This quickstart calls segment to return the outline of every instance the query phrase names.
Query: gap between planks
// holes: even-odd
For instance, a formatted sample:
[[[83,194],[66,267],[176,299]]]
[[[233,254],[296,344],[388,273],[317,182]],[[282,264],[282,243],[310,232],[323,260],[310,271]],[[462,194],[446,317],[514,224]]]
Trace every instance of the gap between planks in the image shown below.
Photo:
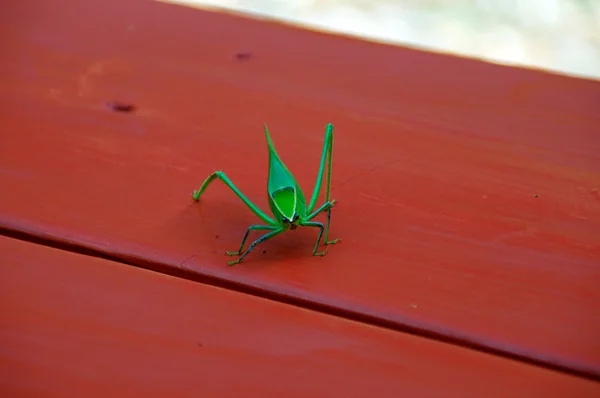
[[[0,225],[0,236],[87,256],[99,258],[195,282],[226,289],[240,293],[258,297],[348,320],[420,337],[488,354],[558,372],[600,382],[600,376],[592,372],[580,371],[551,362],[551,359],[544,361],[502,350],[489,347],[485,342],[481,343],[456,336],[442,330],[436,332],[419,328],[393,321],[380,317],[327,305],[309,300],[305,300],[218,277],[189,272],[182,268],[183,264],[194,256],[187,259],[176,267],[171,264],[165,264],[142,257],[136,254],[121,252],[110,252],[92,244],[83,244],[74,240],[61,239],[46,233],[20,226]]]

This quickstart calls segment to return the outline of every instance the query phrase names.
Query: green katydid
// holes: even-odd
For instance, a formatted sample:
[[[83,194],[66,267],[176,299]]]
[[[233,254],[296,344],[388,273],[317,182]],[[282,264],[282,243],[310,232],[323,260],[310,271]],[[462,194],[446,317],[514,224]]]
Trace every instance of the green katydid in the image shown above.
[[[341,239],[328,240],[331,210],[336,201],[330,199],[331,173],[331,157],[333,141],[333,124],[327,124],[323,149],[320,166],[311,200],[307,205],[303,191],[296,181],[293,175],[282,161],[276,151],[267,127],[265,123],[264,129],[269,152],[269,163],[267,189],[269,206],[274,217],[270,217],[250,201],[231,181],[222,171],[216,171],[209,175],[198,190],[193,192],[193,199],[197,201],[211,182],[218,178],[230,188],[245,204],[253,212],[268,225],[251,225],[247,230],[237,252],[225,252],[229,256],[241,255],[237,260],[228,262],[228,265],[236,265],[259,244],[289,229],[293,230],[300,226],[319,228],[319,234],[313,252],[314,256],[324,256],[328,251],[317,252],[323,233],[325,245],[339,243]],[[327,161],[327,182],[325,204],[314,210],[320,193],[326,159]],[[253,242],[242,255],[242,248],[251,230],[270,231]],[[319,222],[310,221],[323,211],[327,211],[327,222],[326,226]]]

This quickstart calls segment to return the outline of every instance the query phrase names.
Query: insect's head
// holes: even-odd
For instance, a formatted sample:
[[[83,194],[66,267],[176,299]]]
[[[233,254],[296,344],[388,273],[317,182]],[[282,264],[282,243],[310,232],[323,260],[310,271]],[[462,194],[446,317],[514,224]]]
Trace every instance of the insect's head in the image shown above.
[[[296,226],[296,221],[298,221],[298,214],[294,214],[294,216],[290,219],[284,216],[281,218],[281,222],[284,224],[289,226],[291,230],[292,229],[296,229],[297,225]]]

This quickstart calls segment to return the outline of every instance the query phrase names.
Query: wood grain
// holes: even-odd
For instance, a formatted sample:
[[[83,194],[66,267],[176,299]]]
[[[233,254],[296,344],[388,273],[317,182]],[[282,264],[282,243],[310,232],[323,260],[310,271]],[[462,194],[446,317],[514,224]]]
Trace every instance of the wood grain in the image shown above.
[[[0,392],[7,397],[118,397],[125,396],[176,397],[273,396],[362,397],[374,394],[383,397],[409,396],[414,397],[497,397],[566,396],[591,397],[600,395],[600,384],[467,350],[353,322],[246,295],[95,258],[71,253],[2,237],[0,241],[1,265],[0,337]]]
[[[279,25],[153,2],[46,0],[14,3],[1,15],[0,42],[6,58],[1,67],[0,227],[87,247],[167,272],[183,270],[287,300],[310,303],[387,326],[431,334],[599,378],[600,374],[600,152],[600,83],[307,32]],[[224,170],[244,193],[264,209],[267,155],[261,123],[268,122],[277,150],[308,192],[313,186],[326,122],[335,123],[333,195],[338,201],[332,217],[332,236],[344,239],[322,258],[311,257],[315,231],[299,230],[268,242],[237,267],[227,268],[223,251],[236,249],[247,226],[258,221],[232,193],[217,183],[197,205],[189,195],[215,169]],[[115,112],[113,102],[133,105],[130,112]]]

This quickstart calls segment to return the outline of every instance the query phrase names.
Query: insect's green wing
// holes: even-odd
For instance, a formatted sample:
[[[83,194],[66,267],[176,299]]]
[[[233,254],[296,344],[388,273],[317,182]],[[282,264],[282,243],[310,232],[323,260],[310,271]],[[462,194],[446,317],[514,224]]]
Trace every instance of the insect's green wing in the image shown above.
[[[296,214],[301,217],[305,217],[306,202],[305,197],[300,187],[297,183],[293,175],[280,158],[274,146],[266,125],[265,123],[264,127],[269,153],[269,167],[267,188],[270,208],[277,220],[282,220],[284,217],[291,221]]]

